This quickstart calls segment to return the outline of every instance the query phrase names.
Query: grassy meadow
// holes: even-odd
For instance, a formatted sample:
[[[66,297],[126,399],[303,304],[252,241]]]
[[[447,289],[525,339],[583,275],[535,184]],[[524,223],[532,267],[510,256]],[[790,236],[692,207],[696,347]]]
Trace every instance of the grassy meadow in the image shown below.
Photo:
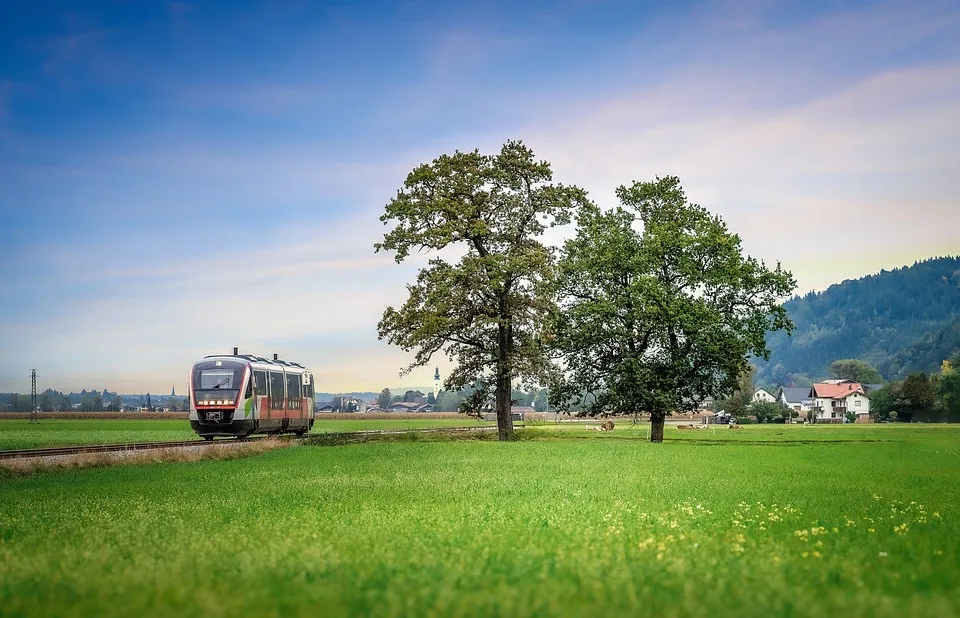
[[[960,428],[949,426],[746,426],[743,430],[681,431],[668,426],[664,445],[644,442],[645,427],[618,426],[614,433],[600,434],[575,427],[545,426],[523,430],[521,441],[405,441],[328,447],[293,446],[248,459],[126,466],[0,480],[0,614],[7,616],[295,616],[300,615],[601,616],[958,616],[960,605]]]
[[[190,427],[188,419],[42,419],[39,423],[31,424],[28,419],[0,419],[0,450],[92,444],[173,441],[196,439],[197,435]],[[465,417],[461,419],[317,419],[312,432],[337,432],[373,429],[391,429],[466,426],[496,423],[479,423],[475,420]]]
[[[32,424],[26,419],[0,419],[0,450],[96,444],[105,444],[188,440],[197,438],[197,434],[190,428],[189,421],[185,419],[76,419],[41,419],[39,423]]]

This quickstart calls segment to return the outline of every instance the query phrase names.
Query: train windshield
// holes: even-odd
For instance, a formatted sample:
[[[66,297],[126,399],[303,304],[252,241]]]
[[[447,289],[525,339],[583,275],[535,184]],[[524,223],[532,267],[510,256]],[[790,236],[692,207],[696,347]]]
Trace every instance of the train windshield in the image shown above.
[[[198,403],[208,401],[228,402],[233,403],[243,385],[244,372],[246,365],[242,363],[229,361],[211,361],[198,362],[194,367],[192,379],[195,399]]]

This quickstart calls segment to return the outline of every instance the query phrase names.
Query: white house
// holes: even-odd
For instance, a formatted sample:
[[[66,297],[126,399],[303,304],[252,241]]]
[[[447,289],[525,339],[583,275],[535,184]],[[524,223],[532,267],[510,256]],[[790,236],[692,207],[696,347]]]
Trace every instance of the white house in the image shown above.
[[[761,402],[775,403],[778,399],[771,394],[766,390],[761,388],[756,390],[753,396],[752,400],[754,403]]]
[[[815,384],[810,388],[809,397],[812,401],[812,413],[817,422],[843,423],[847,412],[854,412],[859,420],[869,418],[870,406],[870,400],[865,390],[861,384],[848,381],[837,383],[833,381],[829,381]]]
[[[777,399],[781,404],[786,406],[797,412],[802,413],[805,417],[813,405],[813,401],[810,397],[810,387],[780,387]]]

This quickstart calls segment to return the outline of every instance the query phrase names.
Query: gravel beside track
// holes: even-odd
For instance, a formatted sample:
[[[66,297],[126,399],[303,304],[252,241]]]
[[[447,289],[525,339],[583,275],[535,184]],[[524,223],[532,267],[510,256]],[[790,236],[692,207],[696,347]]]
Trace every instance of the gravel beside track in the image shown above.
[[[239,440],[218,440],[208,441],[198,440],[156,442],[146,443],[130,443],[70,446],[0,451],[0,459],[9,459],[64,456],[91,453],[97,453],[130,452],[157,449],[172,448],[201,447],[237,443],[244,443]]]

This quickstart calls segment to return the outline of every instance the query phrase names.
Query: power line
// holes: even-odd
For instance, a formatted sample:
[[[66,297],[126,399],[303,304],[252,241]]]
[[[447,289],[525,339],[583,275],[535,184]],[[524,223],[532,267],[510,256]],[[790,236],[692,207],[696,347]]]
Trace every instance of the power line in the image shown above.
[[[31,402],[30,423],[38,423],[39,421],[37,401],[37,386],[36,381],[37,377],[37,373],[36,369],[31,369]]]

